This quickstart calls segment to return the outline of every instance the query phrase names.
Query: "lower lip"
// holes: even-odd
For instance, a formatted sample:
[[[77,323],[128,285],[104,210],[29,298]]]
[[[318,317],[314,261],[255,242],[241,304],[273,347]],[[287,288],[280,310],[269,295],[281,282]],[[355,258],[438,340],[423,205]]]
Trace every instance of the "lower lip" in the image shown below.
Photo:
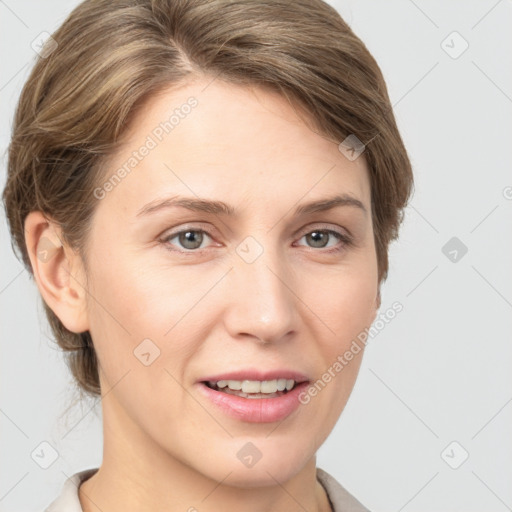
[[[199,386],[200,391],[224,412],[230,416],[243,421],[255,423],[269,423],[283,420],[298,408],[300,404],[298,399],[300,392],[308,386],[307,382],[299,383],[295,388],[279,397],[254,399],[241,397],[212,389],[205,384],[201,382]]]

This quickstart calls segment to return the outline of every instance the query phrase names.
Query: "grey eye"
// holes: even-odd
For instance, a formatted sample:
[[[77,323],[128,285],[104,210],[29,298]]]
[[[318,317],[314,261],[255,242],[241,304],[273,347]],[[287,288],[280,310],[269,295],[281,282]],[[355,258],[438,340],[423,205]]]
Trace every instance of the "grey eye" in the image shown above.
[[[182,244],[184,248],[189,249],[196,249],[200,247],[203,240],[203,232],[190,230],[181,233],[178,235],[180,244]]]
[[[330,233],[324,230],[323,231],[319,230],[315,230],[305,236],[308,241],[312,241],[312,246],[319,248],[325,247],[329,239]]]
[[[200,248],[205,238],[205,235],[208,236],[206,232],[202,230],[194,229],[187,229],[174,234],[167,237],[166,240],[167,242],[172,244],[171,241],[177,238],[179,243],[183,249],[194,250]]]
[[[316,229],[302,236],[302,238],[306,239],[308,246],[315,248],[323,248],[327,247],[330,239],[333,243],[329,245],[331,247],[340,241],[344,241],[344,236],[337,232],[333,230],[323,229],[324,230]]]

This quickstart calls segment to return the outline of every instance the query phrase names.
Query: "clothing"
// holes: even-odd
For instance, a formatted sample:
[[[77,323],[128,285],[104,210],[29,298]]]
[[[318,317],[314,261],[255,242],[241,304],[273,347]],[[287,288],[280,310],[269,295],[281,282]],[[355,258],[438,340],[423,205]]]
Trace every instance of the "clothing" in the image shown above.
[[[366,508],[338,483],[338,481],[328,473],[317,467],[317,479],[324,488],[330,501],[333,512],[371,512]],[[99,468],[93,468],[75,473],[64,482],[60,495],[46,508],[44,512],[83,512],[78,495],[78,488],[81,483],[93,475]]]
[[[330,501],[333,512],[371,512],[365,507],[340,484],[335,478],[325,471],[317,467],[317,480],[321,483],[325,490]]]

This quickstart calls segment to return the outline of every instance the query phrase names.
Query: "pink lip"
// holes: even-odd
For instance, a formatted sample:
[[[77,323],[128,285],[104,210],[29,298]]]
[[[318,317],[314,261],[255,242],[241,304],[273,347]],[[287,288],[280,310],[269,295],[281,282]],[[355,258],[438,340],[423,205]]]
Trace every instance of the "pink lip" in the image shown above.
[[[254,380],[259,381],[279,379],[281,378],[288,379],[292,379],[297,383],[308,381],[308,378],[303,374],[290,370],[282,369],[284,370],[277,370],[262,372],[262,371],[247,369],[249,370],[240,370],[233,372],[209,376],[203,377],[196,382],[228,380]]]
[[[241,397],[212,389],[202,382],[197,384],[200,392],[204,394],[212,403],[226,414],[236,419],[253,423],[269,423],[283,420],[298,408],[300,404],[299,395],[309,384],[305,381],[295,386],[292,390],[278,397],[270,398],[256,398],[254,399]]]

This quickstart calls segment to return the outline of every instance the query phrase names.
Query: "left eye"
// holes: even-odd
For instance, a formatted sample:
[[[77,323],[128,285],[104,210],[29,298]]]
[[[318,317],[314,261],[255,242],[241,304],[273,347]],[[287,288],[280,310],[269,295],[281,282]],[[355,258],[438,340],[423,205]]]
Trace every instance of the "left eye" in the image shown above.
[[[181,231],[165,238],[164,241],[169,242],[174,239],[177,238],[182,247],[188,250],[193,250],[201,248],[201,245],[204,240],[206,234],[206,237],[210,238],[208,234],[205,231],[201,230],[188,229],[188,230]]]
[[[348,243],[348,238],[334,230],[318,229],[319,230],[314,230],[304,235],[300,239],[305,238],[308,242],[313,244],[309,247],[318,248],[323,248],[328,247],[328,241],[329,237],[334,238],[338,241],[342,241]]]

